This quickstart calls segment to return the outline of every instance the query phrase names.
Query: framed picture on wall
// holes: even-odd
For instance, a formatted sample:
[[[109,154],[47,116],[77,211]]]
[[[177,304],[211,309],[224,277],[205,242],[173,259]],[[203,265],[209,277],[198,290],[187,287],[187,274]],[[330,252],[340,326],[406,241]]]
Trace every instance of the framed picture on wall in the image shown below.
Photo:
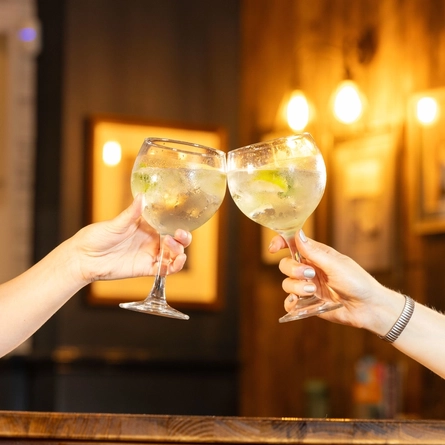
[[[394,242],[394,209],[396,138],[392,133],[374,135],[337,142],[334,147],[332,160],[333,166],[333,245],[338,251],[351,257],[367,270],[373,272],[390,270],[393,260]]]
[[[420,234],[429,234],[445,232],[445,88],[417,93],[410,98],[408,105],[407,143],[408,151],[410,188],[410,217],[413,230]]]
[[[132,168],[139,150],[145,138],[150,137],[168,138],[196,143],[226,151],[226,134],[221,128],[203,128],[171,123],[160,123],[116,116],[91,116],[87,122],[87,180],[88,223],[111,219],[132,203],[130,181]],[[205,224],[193,232],[193,243],[186,249],[187,261],[183,270],[168,277],[166,291],[169,301],[177,307],[183,307],[201,309],[217,309],[221,307],[223,293],[225,254],[224,230],[226,226],[225,221],[225,207],[224,202],[217,213]],[[152,277],[122,280],[93,282],[89,287],[87,298],[89,303],[95,305],[117,305],[122,302],[144,299],[151,288],[153,281]],[[114,162],[107,161],[105,154],[112,147],[118,154]]]

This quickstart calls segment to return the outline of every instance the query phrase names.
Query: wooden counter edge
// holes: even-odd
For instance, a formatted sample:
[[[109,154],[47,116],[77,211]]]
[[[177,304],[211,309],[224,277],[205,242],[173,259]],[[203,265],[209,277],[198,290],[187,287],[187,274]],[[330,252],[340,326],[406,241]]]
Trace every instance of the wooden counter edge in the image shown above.
[[[92,442],[111,443],[176,443],[203,444],[207,443],[236,444],[291,444],[295,443],[310,444],[397,444],[409,445],[414,444],[445,444],[445,421],[409,420],[315,419],[293,418],[259,418],[203,416],[147,415],[123,414],[27,412],[18,411],[0,411],[0,443],[13,439],[26,442],[31,440]]]

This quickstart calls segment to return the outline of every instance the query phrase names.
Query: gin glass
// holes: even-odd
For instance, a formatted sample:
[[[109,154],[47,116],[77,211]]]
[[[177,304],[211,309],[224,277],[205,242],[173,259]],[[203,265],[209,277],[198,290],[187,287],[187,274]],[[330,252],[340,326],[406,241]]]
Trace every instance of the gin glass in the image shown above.
[[[214,215],[222,203],[226,189],[226,157],[224,152],[194,143],[163,138],[146,138],[141,146],[133,167],[131,179],[131,188],[133,196],[143,193],[143,218],[159,233],[161,250],[159,255],[157,272],[153,286],[148,296],[142,301],[122,303],[118,306],[125,309],[173,318],[187,320],[189,316],[169,306],[166,300],[165,289],[165,270],[162,266],[164,258],[163,239],[166,235],[173,235],[177,228],[192,231],[201,226]]]
[[[326,182],[326,169],[322,155],[309,132],[254,144],[230,151],[228,155],[227,176],[229,191],[236,204],[243,213],[257,223],[275,231],[285,239],[293,258],[302,261],[295,245],[295,234],[302,228],[304,223],[317,207],[324,193]],[[341,307],[341,304],[323,300],[314,295],[310,296],[298,296],[297,304],[293,310],[279,319],[281,323],[317,315]]]

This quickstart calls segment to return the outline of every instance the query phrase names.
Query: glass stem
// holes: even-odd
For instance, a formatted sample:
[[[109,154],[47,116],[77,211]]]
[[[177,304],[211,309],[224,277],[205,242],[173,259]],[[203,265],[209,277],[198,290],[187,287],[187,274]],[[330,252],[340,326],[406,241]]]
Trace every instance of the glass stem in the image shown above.
[[[159,239],[160,244],[160,252],[158,256],[158,266],[156,275],[154,283],[150,293],[150,296],[159,300],[166,301],[165,292],[165,286],[166,270],[165,273],[162,269],[162,265],[164,260],[165,253],[164,248],[164,239],[165,235],[159,234],[160,240]]]
[[[166,300],[165,293],[165,276],[157,275],[156,275],[154,283],[150,293],[150,296],[153,298],[164,301]]]
[[[297,249],[295,241],[295,233],[290,233],[292,234],[282,234],[282,236],[285,240],[289,249],[292,258],[299,262],[301,262],[301,258],[300,254]]]

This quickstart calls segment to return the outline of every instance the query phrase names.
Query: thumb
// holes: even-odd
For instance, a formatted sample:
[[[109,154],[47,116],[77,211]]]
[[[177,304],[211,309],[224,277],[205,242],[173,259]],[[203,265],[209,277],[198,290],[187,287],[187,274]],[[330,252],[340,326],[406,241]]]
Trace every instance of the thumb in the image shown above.
[[[295,235],[295,240],[297,248],[300,254],[314,264],[322,269],[330,268],[334,261],[338,261],[342,255],[334,249],[329,246],[306,237],[306,236],[301,229],[300,232]]]
[[[111,221],[113,225],[117,228],[123,229],[123,230],[127,229],[130,225],[137,221],[137,219],[141,216],[142,212],[143,202],[143,198],[142,194],[138,194],[130,205]]]

